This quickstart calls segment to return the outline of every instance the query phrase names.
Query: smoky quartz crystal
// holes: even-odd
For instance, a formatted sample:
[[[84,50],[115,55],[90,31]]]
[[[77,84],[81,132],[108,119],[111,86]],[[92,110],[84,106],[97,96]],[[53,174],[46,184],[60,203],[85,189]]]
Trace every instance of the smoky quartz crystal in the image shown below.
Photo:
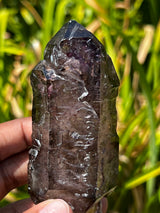
[[[118,172],[118,137],[116,131],[117,120],[116,103],[116,99],[118,92],[119,81],[110,57],[107,55],[103,46],[93,34],[88,31],[81,25],[75,21],[71,20],[61,28],[55,36],[50,40],[45,49],[44,58],[33,70],[31,76],[31,82],[33,90],[33,96],[32,125],[33,129],[32,138],[33,143],[29,153],[29,164],[28,168],[29,176],[29,185],[28,187],[32,200],[36,203],[52,198],[58,198],[63,199],[69,203],[75,213],[84,213],[88,211],[93,204],[97,202],[103,197],[107,195],[108,191],[114,187],[116,183]]]

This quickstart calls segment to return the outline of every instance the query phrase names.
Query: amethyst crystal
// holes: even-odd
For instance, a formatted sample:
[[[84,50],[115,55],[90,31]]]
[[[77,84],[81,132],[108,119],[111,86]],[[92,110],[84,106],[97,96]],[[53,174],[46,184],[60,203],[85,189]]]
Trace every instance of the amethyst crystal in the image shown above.
[[[75,213],[85,213],[92,205],[96,201],[105,196],[110,189],[115,186],[118,172],[118,137],[116,131],[117,116],[115,104],[118,91],[119,81],[110,58],[105,52],[104,48],[96,37],[75,21],[68,21],[60,30],[49,42],[45,50],[44,60],[39,63],[34,69],[31,75],[31,82],[33,90],[33,112],[32,116],[33,122],[33,135],[32,133],[33,144],[29,152],[29,192],[33,201],[37,203],[50,198],[59,198],[63,199],[69,203]]]

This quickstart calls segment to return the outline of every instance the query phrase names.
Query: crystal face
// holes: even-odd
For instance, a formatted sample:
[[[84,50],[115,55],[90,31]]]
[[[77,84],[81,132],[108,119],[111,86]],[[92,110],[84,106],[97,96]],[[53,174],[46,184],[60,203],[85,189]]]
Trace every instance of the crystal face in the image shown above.
[[[105,52],[104,48],[95,36],[75,21],[68,21],[60,30],[48,43],[45,50],[44,59],[33,70],[31,76],[31,81],[33,92],[32,126],[33,130],[32,138],[33,144],[29,152],[29,163],[28,167],[29,179],[29,192],[33,201],[37,203],[50,198],[58,198],[63,199],[69,203],[75,213],[84,213],[99,199],[105,196],[109,190],[115,186],[118,173],[118,137],[116,131],[117,118],[116,107],[116,99],[118,92],[119,81],[110,57]]]

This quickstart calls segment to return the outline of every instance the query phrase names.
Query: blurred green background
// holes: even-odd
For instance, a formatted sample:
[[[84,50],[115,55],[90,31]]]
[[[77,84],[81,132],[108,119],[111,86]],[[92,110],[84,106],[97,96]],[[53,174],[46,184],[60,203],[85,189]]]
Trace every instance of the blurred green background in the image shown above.
[[[159,153],[160,141],[160,0],[29,0],[0,0],[0,122],[4,122],[13,119],[22,117],[31,116],[32,100],[32,94],[29,77],[32,69],[43,57],[43,52],[47,43],[54,34],[60,29],[63,24],[71,19],[74,19],[83,25],[94,34],[104,45],[108,54],[111,56],[121,83],[119,91],[119,96],[117,100],[118,122],[118,132],[120,139],[120,152],[119,179],[117,188],[113,194],[108,198],[109,202],[109,212],[116,213],[158,213],[160,209],[160,157]],[[28,197],[27,190],[27,185],[14,190],[10,193],[0,203],[0,207],[18,199]]]

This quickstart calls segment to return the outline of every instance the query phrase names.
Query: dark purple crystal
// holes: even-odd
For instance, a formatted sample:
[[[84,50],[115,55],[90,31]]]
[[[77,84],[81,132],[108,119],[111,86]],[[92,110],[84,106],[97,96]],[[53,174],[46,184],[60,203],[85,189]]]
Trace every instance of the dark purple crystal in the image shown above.
[[[63,199],[69,203],[75,213],[85,213],[92,205],[98,199],[105,196],[109,190],[115,186],[118,172],[118,137],[116,131],[117,116],[115,103],[118,92],[119,81],[110,58],[105,52],[104,48],[96,37],[75,21],[68,21],[60,30],[49,42],[45,50],[44,60],[37,65],[32,72],[31,77],[31,82],[33,90],[33,110],[32,114],[33,124],[33,135],[32,133],[33,145],[29,152],[29,190],[32,200],[37,203],[50,198],[59,198]]]

